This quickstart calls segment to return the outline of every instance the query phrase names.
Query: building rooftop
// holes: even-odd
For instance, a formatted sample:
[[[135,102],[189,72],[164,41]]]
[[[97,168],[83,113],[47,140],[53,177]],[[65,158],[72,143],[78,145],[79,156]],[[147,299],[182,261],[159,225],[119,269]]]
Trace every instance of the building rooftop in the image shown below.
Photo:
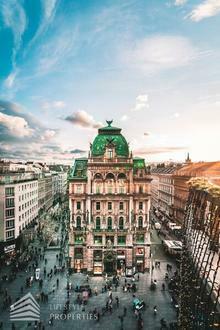
[[[182,176],[187,176],[191,177],[195,176],[204,177],[219,177],[220,179],[220,162],[199,162],[197,163],[192,163],[185,165],[181,168],[176,171],[175,174],[175,175]]]
[[[69,179],[86,179],[87,177],[87,167],[88,159],[86,158],[77,158],[79,159],[75,159],[74,165],[70,171],[69,175]]]
[[[91,155],[95,157],[104,155],[106,146],[111,144],[115,146],[116,155],[120,157],[129,157],[129,149],[127,141],[121,133],[121,128],[119,128],[111,126],[112,122],[113,121],[107,121],[108,126],[101,128],[99,128],[98,133],[98,134],[95,138],[91,146]]]

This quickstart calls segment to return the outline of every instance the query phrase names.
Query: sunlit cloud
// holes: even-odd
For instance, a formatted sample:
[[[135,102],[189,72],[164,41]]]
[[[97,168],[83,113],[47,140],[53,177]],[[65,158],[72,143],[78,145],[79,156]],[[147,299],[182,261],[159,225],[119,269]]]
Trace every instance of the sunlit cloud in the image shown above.
[[[187,15],[187,18],[190,18],[192,21],[197,22],[198,22],[206,18],[218,15],[220,12],[220,1],[218,0],[206,0],[199,4]]]
[[[66,117],[65,120],[68,121],[74,125],[76,125],[83,128],[96,128],[96,129],[102,126],[102,123],[100,122],[96,122],[93,117],[93,116],[89,114],[85,111],[84,110],[80,110],[78,111],[73,113],[73,114]]]
[[[149,98],[147,94],[141,94],[136,97],[136,102],[134,108],[131,109],[131,111],[138,111],[145,110],[149,108],[149,100],[148,100]]]

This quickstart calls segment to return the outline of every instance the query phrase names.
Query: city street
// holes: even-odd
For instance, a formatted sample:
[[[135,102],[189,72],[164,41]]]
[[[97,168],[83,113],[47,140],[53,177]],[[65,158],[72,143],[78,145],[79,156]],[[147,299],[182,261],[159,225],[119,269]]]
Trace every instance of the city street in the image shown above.
[[[16,298],[20,298],[30,291],[36,299],[38,299],[40,305],[41,325],[41,329],[58,329],[62,328],[71,329],[79,329],[84,330],[89,329],[122,329],[129,330],[136,329],[138,324],[132,307],[133,297],[131,292],[123,292],[122,287],[125,283],[125,277],[120,278],[120,283],[116,293],[114,285],[112,292],[113,303],[112,306],[112,312],[107,311],[102,317],[103,308],[104,309],[109,296],[109,291],[102,293],[102,289],[105,285],[105,278],[101,277],[89,277],[88,282],[85,274],[73,274],[69,276],[69,282],[72,288],[82,285],[90,285],[92,292],[92,296],[89,300],[83,312],[82,306],[76,303],[78,293],[70,288],[69,295],[69,309],[68,314],[69,320],[62,320],[66,317],[63,313],[65,304],[68,300],[67,295],[67,277],[66,270],[62,272],[58,272],[49,279],[47,275],[44,277],[44,267],[46,267],[47,274],[56,267],[64,264],[64,260],[59,260],[60,247],[58,247],[47,248],[44,256],[44,260],[40,260],[38,265],[41,269],[41,276],[43,280],[43,285],[41,290],[39,287],[39,283],[35,280],[31,287],[25,288],[25,279],[29,276],[33,275],[33,271],[23,271],[18,273],[16,278],[12,283],[3,282],[2,289],[7,288],[9,294],[14,302]],[[152,240],[152,265],[155,265],[155,261],[160,261],[160,268],[155,267],[150,273],[140,274],[138,279],[137,274],[135,275],[137,289],[135,296],[146,303],[146,309],[141,314],[144,325],[144,329],[160,329],[160,321],[163,317],[168,323],[176,321],[176,312],[171,303],[171,298],[166,285],[166,290],[162,292],[162,283],[167,283],[164,279],[167,263],[172,264],[174,272],[174,266],[172,261],[168,256],[164,254],[162,244],[155,231],[153,231]],[[1,319],[3,323],[3,329],[12,329],[12,324],[9,317],[9,308],[3,309],[3,295],[1,295]],[[24,322],[14,322],[16,329],[34,329],[34,324],[28,324]],[[39,296],[40,292],[44,292],[48,297],[48,302],[43,302],[39,301]],[[100,321],[94,319],[91,314],[95,309],[100,313]],[[157,287],[155,291],[150,290],[151,279],[157,281]],[[127,310],[126,315],[121,322],[120,316],[123,316],[125,306]],[[49,325],[49,320],[53,315],[53,325]],[[115,297],[119,297],[119,306],[117,306]],[[154,315],[154,306],[157,306],[157,315]],[[127,278],[127,283],[131,283],[133,279]],[[21,295],[21,285],[25,289]],[[57,279],[59,279],[59,285],[57,285]],[[97,296],[93,293],[97,290]]]

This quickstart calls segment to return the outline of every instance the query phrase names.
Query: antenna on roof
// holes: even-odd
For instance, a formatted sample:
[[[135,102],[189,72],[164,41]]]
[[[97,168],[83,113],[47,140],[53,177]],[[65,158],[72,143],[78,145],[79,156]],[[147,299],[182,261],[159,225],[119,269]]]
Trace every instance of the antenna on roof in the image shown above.
[[[113,120],[108,121],[107,119],[106,122],[108,125],[108,127],[111,127],[111,123],[112,125]]]

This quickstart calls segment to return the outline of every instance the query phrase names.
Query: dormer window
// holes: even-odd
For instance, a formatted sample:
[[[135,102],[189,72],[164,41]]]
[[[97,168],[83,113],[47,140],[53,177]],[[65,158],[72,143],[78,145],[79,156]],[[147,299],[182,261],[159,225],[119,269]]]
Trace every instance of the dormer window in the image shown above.
[[[107,152],[107,157],[110,159],[114,158],[113,157],[113,150],[112,149],[108,149]]]

